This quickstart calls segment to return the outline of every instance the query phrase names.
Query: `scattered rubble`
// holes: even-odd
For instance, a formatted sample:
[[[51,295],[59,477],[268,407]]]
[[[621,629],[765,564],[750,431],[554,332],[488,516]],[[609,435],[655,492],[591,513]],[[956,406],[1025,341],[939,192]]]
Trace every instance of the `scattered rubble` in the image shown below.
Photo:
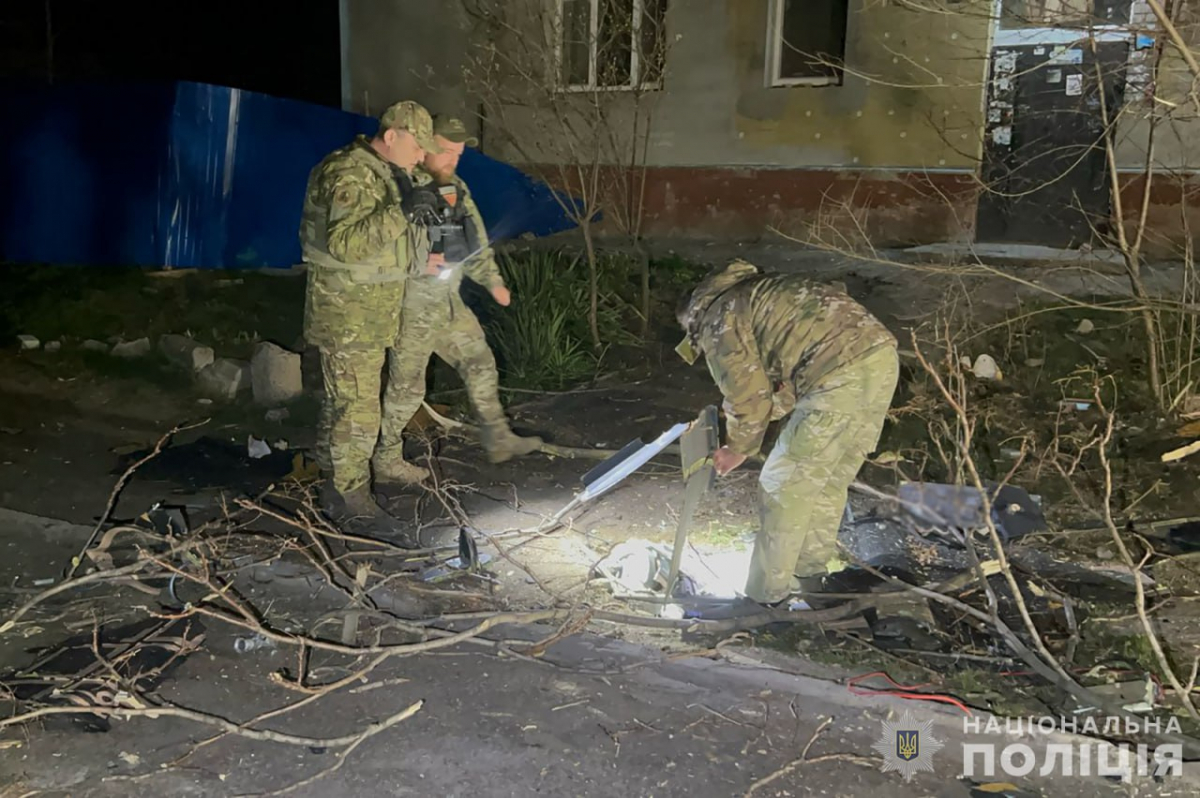
[[[45,352],[51,353],[55,353],[61,350],[62,346],[61,341],[55,340],[46,343],[43,348]]]
[[[244,362],[221,357],[200,371],[197,376],[199,388],[205,395],[215,399],[234,400],[240,392],[250,387],[250,366]]]
[[[104,342],[94,339],[88,339],[83,342],[82,347],[83,349],[88,351],[108,353],[110,350],[110,345]]]
[[[144,357],[152,352],[152,347],[149,338],[145,337],[136,340],[127,342],[123,341],[115,344],[111,349],[110,354],[116,357],[132,359]]]
[[[31,335],[24,334],[16,336],[22,350],[34,350],[40,348],[41,345],[39,339]]]
[[[289,402],[303,394],[303,385],[301,364],[302,358],[300,354],[291,352],[271,342],[261,342],[256,348],[251,360],[251,374],[254,402],[264,405],[277,405]]]
[[[198,343],[186,336],[175,334],[168,334],[160,337],[158,344],[159,351],[173,364],[193,373],[197,373],[215,362],[215,354],[212,348]]]

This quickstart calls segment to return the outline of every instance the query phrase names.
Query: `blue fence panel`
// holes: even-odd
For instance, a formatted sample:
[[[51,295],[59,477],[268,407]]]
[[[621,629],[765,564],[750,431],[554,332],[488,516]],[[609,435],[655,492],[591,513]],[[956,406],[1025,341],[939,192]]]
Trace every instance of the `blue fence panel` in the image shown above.
[[[460,160],[458,172],[468,185],[487,227],[489,238],[495,241],[513,239],[528,233],[538,237],[550,235],[577,226],[566,215],[551,189],[544,183],[535,181],[522,171],[506,163],[491,158],[468,147]]]
[[[0,258],[28,263],[162,265],[162,256],[156,245],[157,210],[161,173],[165,163],[174,93],[171,85],[126,85],[118,86],[6,86],[0,90],[0,173]]]
[[[164,266],[191,267],[222,265],[224,258],[228,204],[234,165],[233,154],[239,134],[236,117],[238,91],[225,87],[182,82],[177,87],[167,148],[167,164],[160,194],[158,228]]]
[[[0,127],[0,258],[11,261],[87,265],[128,265],[183,268],[290,267],[301,260],[297,232],[308,173],[327,153],[376,128],[375,118],[221,86],[183,82],[161,86],[99,85],[3,87],[0,91],[0,109],[7,123]],[[548,187],[511,166],[468,149],[459,168],[470,187],[493,240],[547,235],[574,227]]]
[[[223,261],[230,266],[260,266],[287,267],[300,262],[298,228],[308,176],[311,169],[332,151],[352,141],[358,133],[373,134],[378,126],[377,120],[339,110],[241,91],[232,193],[229,199],[228,242]]]

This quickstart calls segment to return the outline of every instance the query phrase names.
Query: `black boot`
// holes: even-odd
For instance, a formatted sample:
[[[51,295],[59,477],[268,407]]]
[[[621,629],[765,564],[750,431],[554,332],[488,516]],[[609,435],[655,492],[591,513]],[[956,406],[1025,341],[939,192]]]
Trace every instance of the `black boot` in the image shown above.
[[[814,609],[822,609],[832,607],[851,600],[847,598],[823,597],[819,594],[869,594],[876,587],[884,583],[882,579],[865,570],[852,565],[838,572],[796,577],[794,585],[798,593],[806,594],[803,599]]]
[[[417,535],[404,527],[397,519],[385,511],[375,500],[368,485],[343,493],[326,483],[323,487],[320,499],[321,507],[325,514],[347,534],[379,539],[407,549],[421,549],[421,543]]]

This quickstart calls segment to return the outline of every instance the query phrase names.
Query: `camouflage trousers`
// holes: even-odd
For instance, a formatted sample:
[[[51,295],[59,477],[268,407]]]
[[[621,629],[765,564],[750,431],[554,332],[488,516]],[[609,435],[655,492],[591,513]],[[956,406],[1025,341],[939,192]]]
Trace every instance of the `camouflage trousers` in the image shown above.
[[[484,331],[476,317],[454,290],[435,301],[424,303],[405,303],[401,321],[401,329],[383,398],[381,434],[376,460],[384,464],[402,461],[402,434],[425,398],[426,372],[431,355],[435,354],[455,369],[463,382],[476,417],[483,427],[507,426],[507,421],[499,396],[499,381],[495,358],[487,343]]]
[[[818,388],[798,400],[763,467],[760,478],[760,529],[755,539],[745,593],[750,599],[765,603],[779,602],[790,593],[794,574],[805,576],[838,571],[846,566],[837,552],[837,536],[847,501],[847,491],[867,457],[877,446],[898,380],[899,364],[896,349],[886,346],[836,370]]]
[[[380,393],[383,368],[387,364],[389,382],[395,380],[396,364],[395,350],[382,347],[348,347],[320,350],[324,397],[317,428],[316,460],[321,472],[329,476],[335,489],[345,494],[370,482],[370,461],[379,437],[381,421]]]

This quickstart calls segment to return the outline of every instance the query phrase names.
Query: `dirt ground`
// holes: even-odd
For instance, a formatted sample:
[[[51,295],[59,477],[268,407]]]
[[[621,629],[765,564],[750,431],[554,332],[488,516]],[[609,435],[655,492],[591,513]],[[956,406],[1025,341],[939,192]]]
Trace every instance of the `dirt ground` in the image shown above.
[[[958,715],[925,703],[850,695],[844,679],[884,668],[898,679],[930,677],[836,635],[768,629],[713,654],[710,641],[684,640],[678,634],[594,623],[587,634],[556,642],[541,662],[517,661],[467,647],[402,660],[371,678],[408,680],[294,717],[287,728],[298,734],[339,733],[364,717],[381,717],[421,698],[427,703],[415,717],[365,744],[338,772],[294,793],[302,795],[627,795],[737,795],[795,759],[826,716],[835,720],[809,753],[870,755],[881,720],[916,704],[953,741],[963,738]],[[173,425],[206,422],[177,436],[177,446],[208,436],[242,448],[250,434],[301,451],[311,446],[315,401],[300,402],[282,422],[266,421],[262,407],[204,402],[168,369],[96,359],[67,340],[61,352],[0,353],[0,498],[9,555],[0,566],[9,604],[30,593],[34,580],[56,578],[104,511],[125,454],[151,446]],[[938,266],[855,261],[774,246],[737,250],[675,246],[673,255],[700,262],[742,253],[767,269],[798,270],[842,282],[902,338],[961,289],[977,303],[968,354],[992,353],[1007,375],[1000,383],[973,386],[973,398],[992,421],[986,429],[993,473],[1004,475],[1014,438],[1030,438],[1037,452],[1013,479],[1043,496],[1056,529],[1096,523],[1059,481],[1045,452],[1047,431],[1095,425],[1087,416],[1061,417],[1062,377],[1097,362],[1134,380],[1140,355],[1129,348],[1129,321],[1075,308],[1020,327],[987,328],[1028,308],[1030,293],[993,274],[949,275]],[[0,749],[0,770],[22,795],[259,794],[307,777],[332,764],[331,754],[231,739],[168,768],[206,732],[178,719],[139,719],[92,736],[57,722],[13,736],[21,745]],[[673,538],[682,493],[677,462],[661,457],[605,497],[572,516],[566,530],[519,545],[483,544],[494,583],[444,586],[456,603],[517,610],[585,602],[603,610],[623,607],[586,578],[590,568],[618,542],[639,538],[662,543]],[[633,438],[648,440],[720,399],[702,366],[686,368],[665,341],[650,345],[631,366],[575,391],[509,396],[513,426],[564,446],[618,449]],[[535,526],[570,501],[593,462],[536,455],[493,467],[469,441],[413,440],[413,455],[432,454],[440,483],[485,536]],[[213,623],[204,651],[186,662],[162,691],[168,700],[243,719],[287,697],[270,678],[291,656],[279,650],[234,654],[232,629]],[[1122,419],[1119,505],[1137,520],[1194,515],[1198,472],[1187,462],[1164,467],[1157,455],[1183,441],[1174,426],[1143,410]],[[755,795],[858,795],[880,787],[901,795],[967,795],[952,749],[948,762],[908,784],[846,755],[794,766]],[[296,278],[248,278],[241,286],[215,285],[213,276],[196,302],[218,300],[220,355],[244,356],[257,336],[292,344],[298,319],[275,308],[296,296]],[[879,449],[894,454],[864,468],[862,480],[882,488],[934,472],[928,423],[938,405],[910,351],[897,407],[916,407],[924,413],[898,414]],[[692,542],[707,555],[746,552],[757,524],[757,473],[750,463],[719,483],[694,520]],[[243,479],[197,488],[178,468],[149,464],[130,479],[110,516],[128,520],[160,501],[188,507],[198,520],[249,488]],[[110,318],[74,328],[75,339],[195,331],[205,318],[198,310],[186,320]],[[1191,782],[1128,785],[1079,778],[1021,785],[1044,794],[1196,794]],[[1120,279],[1073,266],[1046,276],[1056,292],[1081,297],[1121,295]],[[1106,626],[1094,662],[1111,662],[1118,651],[1135,669],[1145,665],[1126,606]],[[259,586],[281,619],[310,610],[311,585],[274,571]],[[1161,606],[1180,663],[1200,641],[1191,602],[1184,598]],[[398,518],[414,517],[429,536],[456,526],[440,506],[420,494],[389,499]],[[49,622],[0,647],[0,670],[28,660],[32,649],[62,637],[62,627]],[[1080,562],[1112,559],[1104,533],[1078,532],[1054,540]],[[976,693],[975,707],[1002,709],[960,673],[956,694]],[[1166,269],[1152,277],[1158,291],[1171,292],[1176,276]],[[248,315],[237,303],[250,301],[259,330],[235,330]],[[507,635],[539,640],[554,630],[513,628]],[[67,605],[67,621],[85,629],[88,615]],[[104,608],[110,623],[129,615],[129,605]],[[1095,318],[1094,332],[1074,333],[1082,317]],[[436,584],[419,601],[438,603]]]

